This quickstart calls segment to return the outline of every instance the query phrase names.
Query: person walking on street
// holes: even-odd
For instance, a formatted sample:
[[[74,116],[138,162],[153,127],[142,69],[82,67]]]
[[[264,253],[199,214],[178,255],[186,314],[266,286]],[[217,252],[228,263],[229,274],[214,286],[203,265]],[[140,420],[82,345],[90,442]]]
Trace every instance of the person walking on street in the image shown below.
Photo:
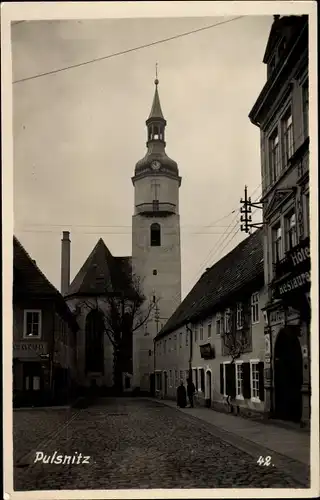
[[[187,405],[187,396],[183,381],[181,379],[180,385],[177,389],[177,406],[181,408],[185,408]]]
[[[194,402],[193,400],[195,391],[195,387],[191,379],[189,377],[187,380],[187,390],[188,398],[190,403],[190,407],[193,408],[194,406]]]

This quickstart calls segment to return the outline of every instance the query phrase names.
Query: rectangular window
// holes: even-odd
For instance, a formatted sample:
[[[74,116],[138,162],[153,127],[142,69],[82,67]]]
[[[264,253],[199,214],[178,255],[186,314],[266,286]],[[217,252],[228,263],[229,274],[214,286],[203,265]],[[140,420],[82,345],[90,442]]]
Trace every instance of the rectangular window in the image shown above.
[[[195,344],[198,340],[198,326],[196,325],[194,325],[194,338]]]
[[[280,223],[272,228],[272,243],[273,249],[272,247],[273,257],[273,263],[277,263],[281,260],[283,256],[282,251],[282,233]]]
[[[172,370],[169,370],[169,386],[172,387],[173,382],[172,377],[173,379],[172,374]]]
[[[189,370],[187,370],[185,371],[186,381],[189,377]]]
[[[227,362],[223,363],[223,392],[224,396],[227,396],[227,365],[231,363],[230,362]]]
[[[41,338],[41,310],[25,310],[24,313],[24,338]]]
[[[286,162],[290,159],[294,152],[294,148],[293,127],[291,110],[287,112],[287,113],[282,121],[283,123],[283,128],[284,150],[285,154]]]
[[[224,314],[224,333],[230,333],[231,329],[231,313],[230,309],[227,309]]]
[[[178,374],[178,370],[175,370],[175,386],[177,387],[179,385]]]
[[[178,349],[177,348],[177,334],[175,334],[174,337],[174,350]]]
[[[305,195],[305,201],[306,225],[306,236],[309,236],[310,234],[310,206],[309,193]]]
[[[200,325],[200,329],[199,340],[202,341],[203,341],[203,324],[201,321]]]
[[[180,380],[179,383],[182,381],[184,381],[184,373],[185,372],[181,371],[179,373]]]
[[[236,397],[239,398],[243,398],[243,368],[242,363],[238,362],[237,364],[236,362]]]
[[[259,371],[258,362],[254,361],[250,361],[251,375],[251,398],[253,399],[260,400],[259,397]]]
[[[216,316],[216,334],[219,335],[222,333],[222,320],[221,315],[219,312]]]
[[[296,215],[294,211],[286,215],[285,220],[285,232],[286,230],[285,240],[286,250],[288,251],[297,245],[298,241],[297,240],[297,234]]]
[[[208,325],[208,339],[211,338],[211,332],[212,326],[210,322]]]
[[[281,170],[280,152],[280,148],[279,139],[278,129],[276,129],[274,133],[271,136],[269,140],[270,142],[270,179],[271,183],[275,182],[278,178],[280,174]]]
[[[183,334],[181,331],[179,336],[180,340],[180,348],[182,348],[183,344]]]
[[[244,323],[243,316],[243,307],[242,303],[237,303],[236,318],[236,322],[237,328],[238,330],[243,328],[243,321]]]
[[[251,297],[251,318],[252,324],[260,323],[259,322],[259,293],[257,292],[255,293],[253,293]]]
[[[303,84],[302,89],[302,100],[303,118],[304,138],[306,139],[309,135],[309,85],[308,80]]]
[[[168,342],[168,352],[171,352],[172,348],[171,339],[171,337],[169,337]]]

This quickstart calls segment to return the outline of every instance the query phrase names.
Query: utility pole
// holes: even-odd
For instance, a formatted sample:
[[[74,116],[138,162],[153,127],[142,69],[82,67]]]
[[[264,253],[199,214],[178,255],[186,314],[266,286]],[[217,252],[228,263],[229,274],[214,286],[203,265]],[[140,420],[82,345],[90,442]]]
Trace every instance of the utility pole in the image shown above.
[[[247,192],[247,186],[245,186],[245,192],[244,201],[241,197],[240,202],[243,206],[240,209],[241,216],[240,221],[241,223],[240,230],[244,232],[249,233],[252,227],[257,228],[262,226],[264,222],[256,223],[252,223],[252,210],[253,206],[254,208],[263,209],[263,202],[252,202],[250,196],[248,199]]]

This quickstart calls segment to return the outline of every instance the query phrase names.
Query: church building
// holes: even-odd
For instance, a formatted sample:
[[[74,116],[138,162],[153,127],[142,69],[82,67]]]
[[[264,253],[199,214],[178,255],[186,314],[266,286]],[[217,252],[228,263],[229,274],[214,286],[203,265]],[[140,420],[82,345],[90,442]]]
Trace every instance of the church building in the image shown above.
[[[103,299],[110,290],[119,294],[125,295],[129,275],[131,281],[138,280],[140,291],[145,299],[142,305],[140,315],[146,319],[126,340],[124,346],[123,387],[128,390],[137,389],[144,392],[154,391],[154,338],[181,302],[181,263],[180,242],[179,189],[181,182],[177,163],[168,157],[165,151],[165,134],[166,122],[161,109],[158,88],[159,82],[156,78],[154,97],[150,114],[146,122],[147,130],[147,151],[144,157],[136,164],[132,181],[134,188],[134,206],[132,224],[132,257],[114,257],[101,238],[70,285],[70,244],[69,232],[63,232],[61,262],[61,290],[71,310],[75,313],[79,327],[77,342],[77,356],[78,378],[80,386],[96,385],[109,388],[114,385],[114,346],[105,331],[104,315],[109,314],[102,304]]]

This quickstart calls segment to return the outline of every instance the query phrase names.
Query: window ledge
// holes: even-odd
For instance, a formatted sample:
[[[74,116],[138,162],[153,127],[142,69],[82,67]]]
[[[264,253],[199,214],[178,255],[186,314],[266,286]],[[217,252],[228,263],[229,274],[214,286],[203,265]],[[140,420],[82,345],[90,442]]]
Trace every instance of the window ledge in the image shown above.
[[[261,402],[260,398],[256,397],[251,397],[251,399],[250,400],[255,403],[261,403]]]

